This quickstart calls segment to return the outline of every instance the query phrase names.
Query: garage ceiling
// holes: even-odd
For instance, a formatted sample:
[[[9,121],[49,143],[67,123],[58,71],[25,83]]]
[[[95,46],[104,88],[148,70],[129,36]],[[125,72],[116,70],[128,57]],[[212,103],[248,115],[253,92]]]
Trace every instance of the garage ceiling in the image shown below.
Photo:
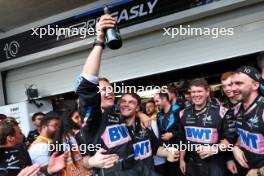
[[[96,0],[8,0],[10,1],[4,0],[0,0],[0,33],[2,32],[6,32],[10,30],[27,24],[35,21],[43,19],[56,14],[77,8],[95,1]]]

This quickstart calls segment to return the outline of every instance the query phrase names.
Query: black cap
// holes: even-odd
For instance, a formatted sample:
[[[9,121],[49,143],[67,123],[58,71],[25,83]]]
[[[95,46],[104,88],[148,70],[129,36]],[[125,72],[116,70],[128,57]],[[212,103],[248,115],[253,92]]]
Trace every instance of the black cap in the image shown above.
[[[261,83],[262,81],[261,75],[259,71],[255,68],[251,66],[243,66],[239,68],[235,71],[242,73],[243,73],[247,75],[254,80]]]

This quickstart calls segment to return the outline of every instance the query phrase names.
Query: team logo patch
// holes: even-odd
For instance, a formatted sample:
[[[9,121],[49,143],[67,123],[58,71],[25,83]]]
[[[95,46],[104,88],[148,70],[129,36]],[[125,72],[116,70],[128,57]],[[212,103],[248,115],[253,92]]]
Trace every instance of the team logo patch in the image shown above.
[[[262,134],[252,133],[242,129],[238,128],[237,130],[240,138],[241,143],[241,147],[242,147],[251,152],[259,154],[264,154],[264,136]]]
[[[249,119],[247,123],[247,124],[251,129],[256,128],[260,127],[259,126],[259,120],[258,120],[259,118],[256,113],[254,116],[254,117]]]
[[[203,125],[206,126],[206,124],[212,124],[213,122],[212,123],[212,119],[211,115],[208,115],[204,114],[204,116],[202,120]]]
[[[125,124],[120,124],[116,125],[112,125],[107,127],[104,132],[102,136],[101,137],[105,144],[108,148],[112,148],[123,144],[126,143],[131,140],[131,138],[129,134],[128,130]]]
[[[147,158],[151,156],[152,156],[152,152],[150,140],[147,140],[143,141],[133,144],[134,152],[134,159],[137,160],[142,160]]]
[[[119,123],[120,120],[118,116],[114,116],[109,114],[107,117],[108,117],[107,120],[108,118],[108,122],[113,123]]]
[[[213,128],[194,127],[192,127],[194,126],[185,126],[186,139],[190,141],[196,142],[199,143],[208,143],[213,144],[218,142],[218,134],[217,129]]]

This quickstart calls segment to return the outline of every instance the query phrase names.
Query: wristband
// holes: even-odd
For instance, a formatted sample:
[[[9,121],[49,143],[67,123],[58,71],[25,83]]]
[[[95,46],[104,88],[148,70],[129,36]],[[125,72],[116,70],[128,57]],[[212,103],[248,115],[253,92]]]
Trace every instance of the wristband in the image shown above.
[[[101,46],[104,50],[105,46],[105,42],[95,39],[93,44],[93,48],[95,46]]]

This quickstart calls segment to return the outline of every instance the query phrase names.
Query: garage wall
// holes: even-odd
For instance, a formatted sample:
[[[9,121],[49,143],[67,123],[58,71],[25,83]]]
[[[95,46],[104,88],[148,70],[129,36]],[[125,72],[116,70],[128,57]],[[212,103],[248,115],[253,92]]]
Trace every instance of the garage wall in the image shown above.
[[[184,24],[193,27],[234,27],[234,36],[219,36],[216,40],[209,36],[179,36],[172,38],[169,36],[163,36],[164,30],[159,30],[139,36],[132,37],[124,41],[124,45],[122,49],[116,51],[112,51],[107,49],[104,52],[101,70],[101,75],[106,76],[112,81],[119,81],[168,71],[191,66],[239,56],[257,52],[264,50],[264,3],[259,4],[206,18],[205,19]],[[6,82],[7,94],[8,103],[14,103],[26,100],[25,89],[25,84],[37,84],[39,91],[39,95],[43,97],[62,93],[72,91],[74,86],[74,81],[80,72],[83,64],[91,49],[89,49],[75,53],[70,54],[34,64],[8,71]]]

